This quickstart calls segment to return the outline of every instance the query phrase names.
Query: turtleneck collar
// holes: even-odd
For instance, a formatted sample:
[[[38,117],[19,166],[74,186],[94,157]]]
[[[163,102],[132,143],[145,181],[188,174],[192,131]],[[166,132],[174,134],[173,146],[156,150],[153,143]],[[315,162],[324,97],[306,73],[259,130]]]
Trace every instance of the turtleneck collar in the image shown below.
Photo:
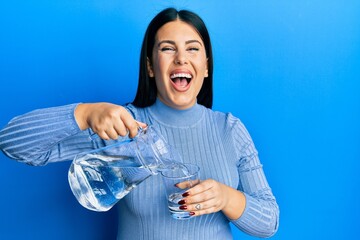
[[[191,107],[187,109],[181,110],[172,108],[166,105],[157,98],[155,103],[149,107],[149,111],[151,115],[154,119],[162,124],[173,127],[190,127],[194,125],[202,119],[205,108],[201,105],[197,104],[197,103]]]

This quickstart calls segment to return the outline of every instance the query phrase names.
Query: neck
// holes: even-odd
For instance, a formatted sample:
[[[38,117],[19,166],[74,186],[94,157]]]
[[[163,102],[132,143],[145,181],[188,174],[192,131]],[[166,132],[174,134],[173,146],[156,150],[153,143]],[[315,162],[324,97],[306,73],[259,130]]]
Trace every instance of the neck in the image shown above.
[[[191,126],[195,124],[203,117],[204,107],[196,103],[192,107],[185,109],[176,109],[166,105],[158,99],[153,105],[149,107],[150,112],[154,119],[163,124],[176,127],[187,127]]]

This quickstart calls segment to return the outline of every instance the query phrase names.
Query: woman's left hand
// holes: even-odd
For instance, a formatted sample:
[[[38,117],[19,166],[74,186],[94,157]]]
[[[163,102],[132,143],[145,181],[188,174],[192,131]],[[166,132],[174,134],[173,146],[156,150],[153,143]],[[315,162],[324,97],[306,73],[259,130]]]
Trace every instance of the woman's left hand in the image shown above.
[[[185,210],[191,212],[191,215],[198,216],[217,212],[221,211],[230,219],[238,219],[242,214],[245,208],[246,202],[245,195],[241,192],[224,184],[223,184],[212,179],[208,179],[202,181],[184,193],[183,196],[184,198],[178,203],[183,206],[180,206],[180,209]],[[183,186],[178,186],[181,188]]]
[[[213,213],[224,209],[228,202],[229,201],[228,186],[225,185],[212,179],[209,179],[202,181],[198,184],[190,189],[184,194],[183,193],[184,198],[182,203],[184,203],[180,208],[194,213],[194,215],[198,216],[200,215]]]

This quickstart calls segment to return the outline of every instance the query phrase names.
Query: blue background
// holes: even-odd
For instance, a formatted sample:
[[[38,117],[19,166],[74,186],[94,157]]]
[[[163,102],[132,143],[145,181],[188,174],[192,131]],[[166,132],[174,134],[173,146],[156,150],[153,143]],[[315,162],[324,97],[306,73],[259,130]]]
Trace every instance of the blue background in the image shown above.
[[[355,239],[359,236],[360,198],[359,189],[360,123],[360,1],[328,0],[298,1],[194,1],[147,1],[79,0],[27,1],[14,0],[0,2],[0,126],[4,126],[12,117],[34,109],[80,102],[107,101],[121,104],[131,101],[135,95],[137,82],[139,51],[144,32],[149,22],[156,13],[166,7],[172,6],[194,10],[205,20],[212,38],[215,62],[214,93],[214,109],[232,113],[242,119],[250,132],[259,151],[266,175],[280,206],[281,214],[279,232],[271,239]],[[68,162],[48,165],[44,167],[31,167],[11,160],[0,154],[0,176],[1,188],[0,239],[115,239],[117,222],[115,212],[99,213],[88,211],[78,204],[70,191],[67,181]],[[235,239],[255,239],[234,228]]]

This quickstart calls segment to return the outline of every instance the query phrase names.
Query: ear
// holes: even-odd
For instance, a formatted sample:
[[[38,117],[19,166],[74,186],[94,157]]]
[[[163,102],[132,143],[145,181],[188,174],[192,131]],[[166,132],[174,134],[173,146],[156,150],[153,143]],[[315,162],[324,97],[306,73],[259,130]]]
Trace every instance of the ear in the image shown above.
[[[208,77],[208,59],[207,57],[206,68],[204,76],[205,78]]]
[[[153,78],[154,76],[154,74],[151,63],[149,58],[147,58],[147,70],[150,77]]]

